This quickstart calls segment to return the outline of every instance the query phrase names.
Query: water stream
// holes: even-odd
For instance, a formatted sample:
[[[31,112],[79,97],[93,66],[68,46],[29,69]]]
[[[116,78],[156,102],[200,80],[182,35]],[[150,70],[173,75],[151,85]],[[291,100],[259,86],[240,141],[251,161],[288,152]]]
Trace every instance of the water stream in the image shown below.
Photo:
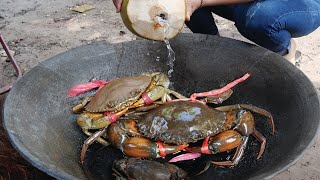
[[[168,37],[170,28],[170,26],[165,16],[159,16],[158,19],[159,24],[163,26],[164,28],[164,41],[168,50],[168,57],[167,64],[169,67],[168,74],[168,76],[170,79],[174,70],[175,53],[172,48],[169,41]]]
[[[164,41],[166,44],[168,51],[168,58],[167,65],[168,65],[170,69],[168,71],[168,76],[170,79],[172,72],[173,74],[174,69],[173,71],[175,58],[175,53],[171,47],[170,42],[169,44],[169,40],[165,39]]]

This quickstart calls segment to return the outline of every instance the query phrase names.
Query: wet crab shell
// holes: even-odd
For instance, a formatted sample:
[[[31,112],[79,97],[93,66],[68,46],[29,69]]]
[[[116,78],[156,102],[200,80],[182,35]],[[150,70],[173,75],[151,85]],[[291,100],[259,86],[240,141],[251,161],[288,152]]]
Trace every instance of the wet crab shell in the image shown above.
[[[184,144],[188,143],[195,142],[206,137],[214,135],[225,130],[225,113],[214,109],[200,103],[180,101],[174,102],[167,103],[151,111],[145,115],[139,120],[137,125],[141,133],[145,136],[149,138],[155,139],[167,143],[180,144]]]
[[[152,79],[152,76],[143,75],[131,77],[124,77],[117,79],[113,80],[96,93],[85,107],[86,110],[90,112],[103,112],[107,111],[111,112],[121,110],[131,105],[137,101],[142,94],[148,87]]]
[[[135,158],[125,158],[127,159],[122,159],[114,161],[113,165],[113,169],[116,173],[113,174],[117,176],[116,180],[117,179],[121,179],[123,174],[127,176],[127,178],[122,178],[123,179],[133,179],[142,180],[147,179],[145,180],[154,179],[160,180],[179,179],[183,179],[187,177],[187,173],[182,169],[175,165],[167,163],[165,164],[160,163],[155,161],[139,159]]]

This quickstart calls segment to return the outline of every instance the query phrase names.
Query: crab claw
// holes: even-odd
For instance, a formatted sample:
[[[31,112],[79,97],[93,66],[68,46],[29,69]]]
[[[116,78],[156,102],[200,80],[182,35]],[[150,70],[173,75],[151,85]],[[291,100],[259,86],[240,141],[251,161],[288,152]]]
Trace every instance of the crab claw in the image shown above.
[[[187,154],[182,154],[173,158],[170,160],[168,161],[171,162],[176,162],[188,160],[195,159],[201,156],[201,154],[199,153],[185,153]]]
[[[111,81],[105,81],[99,80],[95,80],[87,83],[81,84],[76,85],[72,87],[68,90],[67,95],[68,97],[72,97],[77,96],[81,94],[89,91],[93,89],[98,88],[100,89]]]
[[[104,115],[108,117],[108,122],[109,120],[112,124],[113,123],[122,115],[116,114],[114,114],[109,112],[105,112]],[[128,110],[126,109],[122,111],[120,112],[125,112]]]

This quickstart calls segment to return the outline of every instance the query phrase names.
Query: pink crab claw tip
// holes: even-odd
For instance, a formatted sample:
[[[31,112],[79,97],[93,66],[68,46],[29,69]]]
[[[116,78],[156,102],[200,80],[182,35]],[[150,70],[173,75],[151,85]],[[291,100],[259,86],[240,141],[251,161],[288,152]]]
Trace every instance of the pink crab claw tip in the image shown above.
[[[195,159],[201,156],[201,154],[199,153],[185,153],[187,154],[183,154],[175,157],[170,160],[169,162],[177,162],[182,161]]]

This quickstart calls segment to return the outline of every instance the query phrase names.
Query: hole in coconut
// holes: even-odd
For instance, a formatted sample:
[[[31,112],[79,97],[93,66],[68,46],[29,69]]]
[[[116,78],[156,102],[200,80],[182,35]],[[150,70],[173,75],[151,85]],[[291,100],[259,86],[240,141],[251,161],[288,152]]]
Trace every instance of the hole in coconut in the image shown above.
[[[157,15],[156,14],[156,19],[157,23],[161,26],[167,25],[168,24],[168,20],[167,15],[166,13],[161,13]]]
[[[163,13],[162,13],[158,16],[160,16],[160,18],[164,19],[162,20],[167,20],[167,18],[165,14]]]

